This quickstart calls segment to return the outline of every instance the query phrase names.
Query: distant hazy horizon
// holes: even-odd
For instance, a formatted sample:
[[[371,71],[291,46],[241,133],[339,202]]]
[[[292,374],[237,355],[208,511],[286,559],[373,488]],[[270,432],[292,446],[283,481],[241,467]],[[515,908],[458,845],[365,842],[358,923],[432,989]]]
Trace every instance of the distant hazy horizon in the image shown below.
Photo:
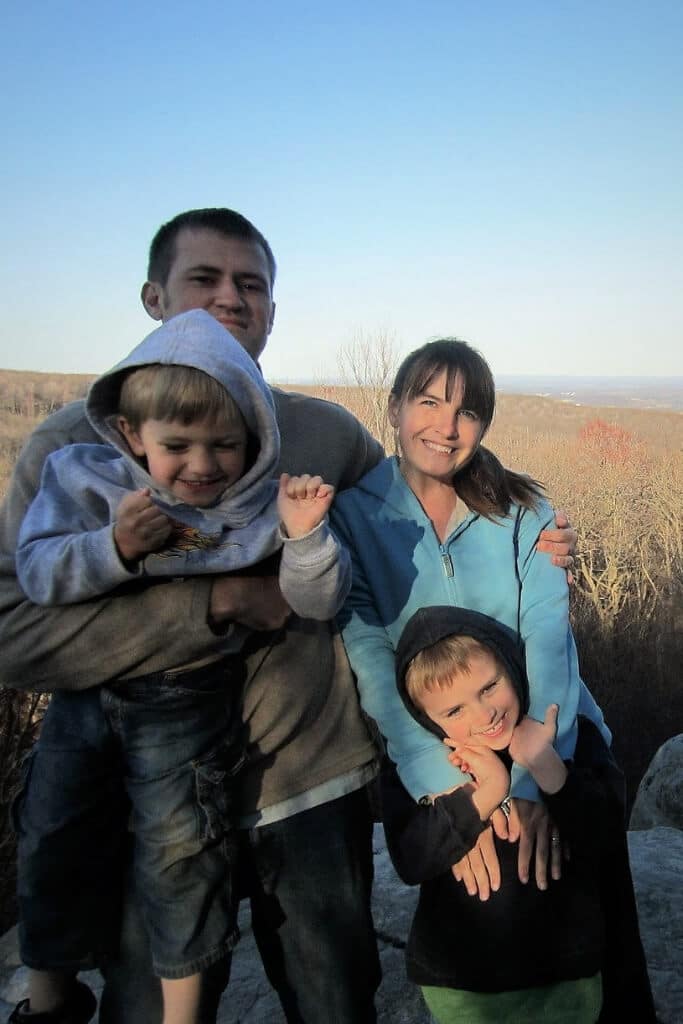
[[[497,375],[496,380],[497,389],[502,392],[544,395],[551,398],[582,404],[645,408],[657,408],[683,411],[683,376],[617,376],[567,375],[563,376],[537,375]]]
[[[510,374],[499,374],[494,376],[497,390],[502,393],[530,394],[578,404],[661,409],[683,411],[683,376],[586,375]],[[339,378],[330,378],[323,381],[319,378],[305,380],[277,377],[276,383],[286,386],[315,386],[323,383],[332,386],[341,386],[347,382]]]
[[[683,412],[683,376],[595,375],[503,374],[494,374],[498,393],[534,395],[577,405],[663,410]],[[265,375],[270,383],[293,389],[300,387],[310,388],[347,386],[351,383],[341,378],[323,375],[286,377],[269,374],[266,370]],[[62,375],[60,371],[18,370],[11,368],[0,368],[0,373],[31,376],[58,377]],[[84,371],[62,374],[93,379],[97,374]]]

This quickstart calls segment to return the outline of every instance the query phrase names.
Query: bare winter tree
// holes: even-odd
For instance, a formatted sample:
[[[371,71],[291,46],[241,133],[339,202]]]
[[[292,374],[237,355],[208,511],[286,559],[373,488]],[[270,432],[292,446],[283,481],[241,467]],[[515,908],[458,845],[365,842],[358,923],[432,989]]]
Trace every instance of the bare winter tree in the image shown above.
[[[395,332],[385,328],[381,328],[373,332],[358,329],[347,343],[338,352],[338,365],[343,384],[353,391],[353,411],[374,437],[381,442],[388,454],[394,451],[394,436],[387,418],[387,399],[399,361]]]

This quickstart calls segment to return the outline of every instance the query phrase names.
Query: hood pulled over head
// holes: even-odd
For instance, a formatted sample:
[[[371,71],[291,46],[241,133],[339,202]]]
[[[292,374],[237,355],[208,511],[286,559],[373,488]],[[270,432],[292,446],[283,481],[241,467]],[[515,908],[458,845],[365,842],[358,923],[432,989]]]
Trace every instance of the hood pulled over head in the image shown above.
[[[449,636],[469,636],[488,648],[506,670],[517,693],[522,711],[528,709],[528,687],[523,650],[515,632],[487,615],[475,611],[453,606],[428,606],[420,609],[409,619],[401,635],[396,651],[396,679],[398,690],[405,706],[413,718],[442,740],[446,734],[423,710],[412,703],[406,692],[406,674],[410,664],[417,654]]]
[[[279,460],[280,442],[271,393],[257,365],[228,331],[204,310],[196,309],[175,316],[152,332],[123,360],[96,380],[91,387],[86,402],[86,413],[93,427],[105,442],[115,447],[130,459],[134,459],[116,425],[122,381],[132,370],[151,364],[191,366],[210,375],[226,389],[242,413],[249,433],[257,441],[257,455],[242,478],[234,483],[227,492],[236,511],[235,502],[249,505],[253,486],[272,480]],[[138,464],[137,475],[141,485],[159,490],[143,468]],[[166,493],[163,499],[172,505],[175,500]]]

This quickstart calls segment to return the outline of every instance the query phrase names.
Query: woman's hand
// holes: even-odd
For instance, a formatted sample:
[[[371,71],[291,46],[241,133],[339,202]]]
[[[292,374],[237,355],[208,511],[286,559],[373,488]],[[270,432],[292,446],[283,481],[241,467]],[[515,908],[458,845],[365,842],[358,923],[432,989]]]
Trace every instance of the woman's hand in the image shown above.
[[[511,802],[519,818],[520,832],[518,856],[518,875],[521,882],[526,884],[529,879],[532,854],[534,858],[534,872],[536,884],[540,890],[546,890],[548,883],[548,863],[550,862],[551,879],[558,880],[561,876],[561,863],[562,849],[559,831],[552,821],[544,804],[521,799],[512,798]]]
[[[495,846],[492,827],[488,827],[479,837],[475,846],[458,862],[451,869],[456,881],[463,883],[469,896],[479,896],[480,901],[487,901],[492,891],[495,892],[499,889],[501,880],[500,868]]]

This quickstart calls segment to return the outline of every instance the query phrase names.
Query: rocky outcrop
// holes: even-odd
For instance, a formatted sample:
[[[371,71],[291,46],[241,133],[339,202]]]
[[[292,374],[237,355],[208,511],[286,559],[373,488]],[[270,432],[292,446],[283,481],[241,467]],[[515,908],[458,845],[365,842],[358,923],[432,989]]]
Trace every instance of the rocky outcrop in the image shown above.
[[[428,1024],[430,1017],[415,986],[409,983],[405,975],[403,947],[417,897],[417,890],[404,886],[396,876],[387,853],[381,828],[377,825],[375,833],[375,882],[373,892],[373,907],[382,967],[383,979],[378,995],[378,1024]],[[286,1024],[280,1005],[265,976],[250,926],[248,909],[244,905],[240,915],[241,940],[234,957],[229,990],[222,1002],[217,1024]],[[26,994],[26,970],[20,965],[15,927],[0,940],[0,1022],[5,1021],[15,1003]],[[97,971],[81,976],[98,995],[103,983]]]
[[[673,737],[661,746],[654,757],[639,786],[629,822],[629,828],[633,830],[649,829],[660,826],[676,828],[683,831],[683,733]]]
[[[629,853],[637,900],[640,926],[659,1024],[680,1024],[683,1020],[683,888],[680,883],[683,876],[683,831],[664,826],[641,831],[629,832]]]
[[[629,834],[629,847],[643,938],[660,1024],[679,1024],[683,1019],[683,975],[680,964],[683,945],[683,889],[679,883],[683,873],[683,832],[673,828],[659,827]],[[429,1018],[418,991],[406,980],[403,962],[403,946],[417,895],[417,890],[405,887],[393,872],[379,825],[375,834],[375,865],[374,912],[383,970],[383,981],[378,994],[378,1024],[428,1024]],[[248,921],[248,911],[244,908],[241,915],[242,940],[236,952],[229,991],[220,1007],[219,1024],[285,1024],[277,999],[266,981]],[[6,1020],[12,1005],[25,994],[25,970],[19,966],[15,928],[0,940],[0,1020]],[[84,978],[97,992],[102,986],[95,971]]]

